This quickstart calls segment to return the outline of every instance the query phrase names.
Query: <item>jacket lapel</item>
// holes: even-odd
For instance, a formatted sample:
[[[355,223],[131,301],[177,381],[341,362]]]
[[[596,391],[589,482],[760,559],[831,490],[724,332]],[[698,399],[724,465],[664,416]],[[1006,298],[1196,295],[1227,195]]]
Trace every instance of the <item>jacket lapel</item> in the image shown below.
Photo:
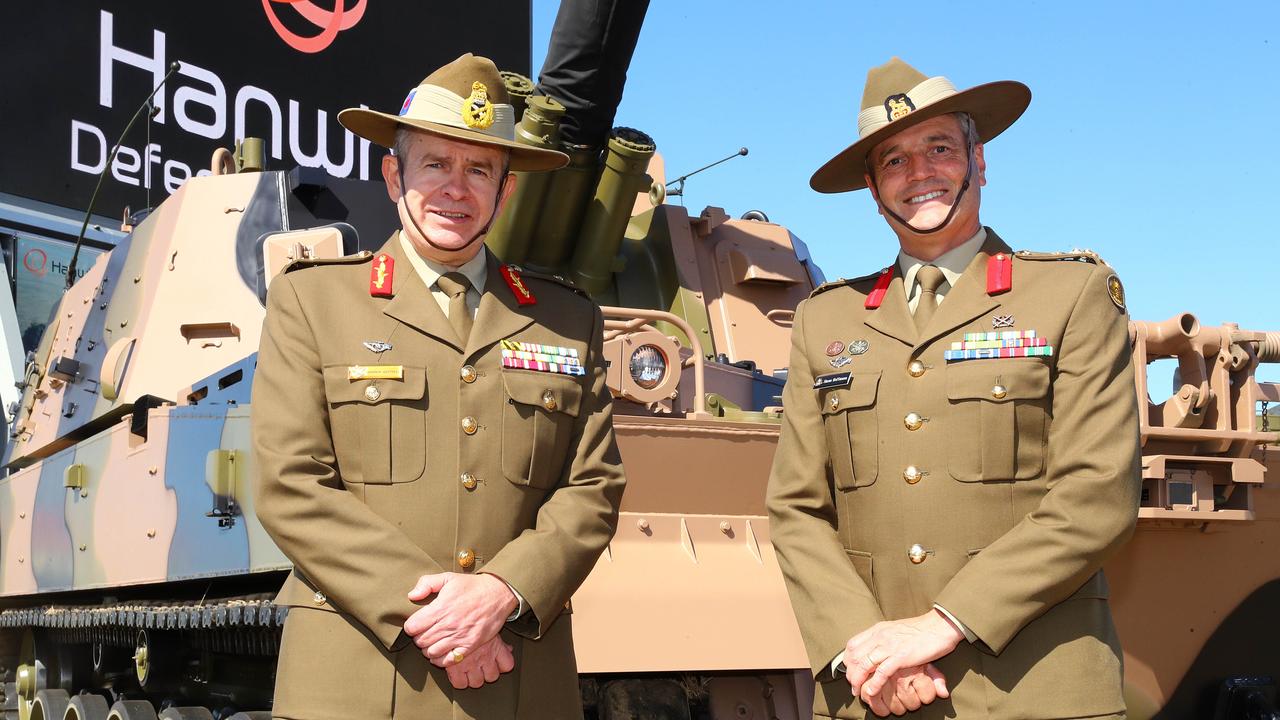
[[[947,333],[998,307],[1000,303],[998,299],[986,293],[987,264],[991,255],[1002,252],[1007,254],[1011,252],[1009,248],[994,232],[988,229],[988,237],[957,282],[938,307],[937,311],[917,340],[917,346],[926,344]]]
[[[484,290],[470,336],[466,346],[465,355],[469,357],[475,353],[502,339],[510,337],[534,322],[532,310],[536,305],[520,306],[511,290],[500,275],[501,265],[486,248],[487,266],[487,276]]]
[[[880,307],[873,310],[866,310],[865,324],[878,331],[911,346],[914,342],[917,334],[913,318],[908,306],[901,269],[894,262],[894,277],[889,286]]]
[[[461,351],[462,344],[426,285],[405,256],[398,235],[394,234],[379,252],[388,254],[395,261],[394,296],[383,308],[384,313]]]

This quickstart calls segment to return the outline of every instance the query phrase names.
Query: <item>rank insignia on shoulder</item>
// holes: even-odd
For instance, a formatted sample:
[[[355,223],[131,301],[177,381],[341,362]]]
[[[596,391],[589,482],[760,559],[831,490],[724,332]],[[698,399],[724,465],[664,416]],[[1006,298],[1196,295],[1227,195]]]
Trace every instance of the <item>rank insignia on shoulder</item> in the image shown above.
[[[508,264],[501,267],[500,273],[515,297],[518,305],[532,305],[537,303],[536,299],[524,284],[518,266]]]
[[[839,387],[847,387],[851,382],[852,376],[852,372],[837,373],[822,375],[815,378],[813,387],[818,390]]]
[[[1125,298],[1125,294],[1122,284],[1117,275],[1111,274],[1107,279],[1107,284],[1109,295],[1115,305],[1122,311],[1126,311]]]
[[[381,253],[375,259],[371,267],[369,290],[371,296],[386,297],[393,297],[394,259],[385,253]]]
[[[386,379],[403,380],[403,365],[354,365],[348,367],[348,379],[352,381],[370,379]]]

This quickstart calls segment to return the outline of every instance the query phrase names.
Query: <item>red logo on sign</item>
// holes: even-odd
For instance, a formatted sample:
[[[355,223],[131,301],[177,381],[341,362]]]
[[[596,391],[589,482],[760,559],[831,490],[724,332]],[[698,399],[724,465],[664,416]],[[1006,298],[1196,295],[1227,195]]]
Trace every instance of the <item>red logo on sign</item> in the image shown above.
[[[353,27],[362,19],[367,0],[357,0],[351,9],[345,9],[346,0],[335,0],[335,8],[331,11],[318,7],[313,0],[262,0],[263,7],[269,21],[275,31],[284,42],[297,51],[310,54],[318,53],[332,44],[338,33]],[[294,33],[283,25],[272,6],[273,3],[291,5],[298,14],[321,30],[317,36],[305,37]]]

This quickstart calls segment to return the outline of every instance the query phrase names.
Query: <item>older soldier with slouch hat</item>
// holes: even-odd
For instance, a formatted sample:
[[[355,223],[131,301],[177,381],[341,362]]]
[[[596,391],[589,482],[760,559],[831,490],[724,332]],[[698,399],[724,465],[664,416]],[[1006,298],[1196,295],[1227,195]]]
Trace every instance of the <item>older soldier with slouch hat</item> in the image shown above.
[[[859,140],[814,173],[811,184],[819,192],[836,193],[868,188],[899,243],[897,258],[869,275],[820,287],[796,310],[782,433],[769,486],[771,533],[818,684],[815,712],[823,717],[862,718],[867,714],[1020,720],[1123,716],[1120,644],[1110,614],[1102,562],[1132,533],[1139,494],[1137,413],[1122,285],[1110,268],[1093,253],[1017,253],[978,218],[985,179],[984,145],[1011,125],[1029,105],[1030,91],[1019,82],[995,82],[958,92],[945,77],[927,77],[897,58],[869,72],[858,122]]]
[[[253,397],[253,438],[260,481],[258,513],[271,536],[295,565],[276,602],[290,607],[280,653],[273,717],[305,720],[582,717],[567,602],[612,536],[623,486],[601,353],[603,320],[592,300],[563,281],[502,264],[480,242],[517,182],[511,171],[552,170],[567,163],[565,155],[515,143],[513,110],[495,65],[467,54],[433,73],[410,91],[398,116],[359,108],[344,110],[338,120],[352,132],[394,150],[381,167],[403,228],[377,251],[335,260],[297,262],[271,283]]]

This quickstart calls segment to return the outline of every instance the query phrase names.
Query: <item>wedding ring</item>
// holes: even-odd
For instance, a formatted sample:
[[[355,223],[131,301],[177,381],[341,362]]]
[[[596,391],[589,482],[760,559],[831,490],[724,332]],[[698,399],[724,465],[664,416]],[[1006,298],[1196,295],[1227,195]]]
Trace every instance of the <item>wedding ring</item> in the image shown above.
[[[451,657],[454,664],[460,663],[464,660],[465,656],[464,651],[460,648],[456,648],[451,652]]]

